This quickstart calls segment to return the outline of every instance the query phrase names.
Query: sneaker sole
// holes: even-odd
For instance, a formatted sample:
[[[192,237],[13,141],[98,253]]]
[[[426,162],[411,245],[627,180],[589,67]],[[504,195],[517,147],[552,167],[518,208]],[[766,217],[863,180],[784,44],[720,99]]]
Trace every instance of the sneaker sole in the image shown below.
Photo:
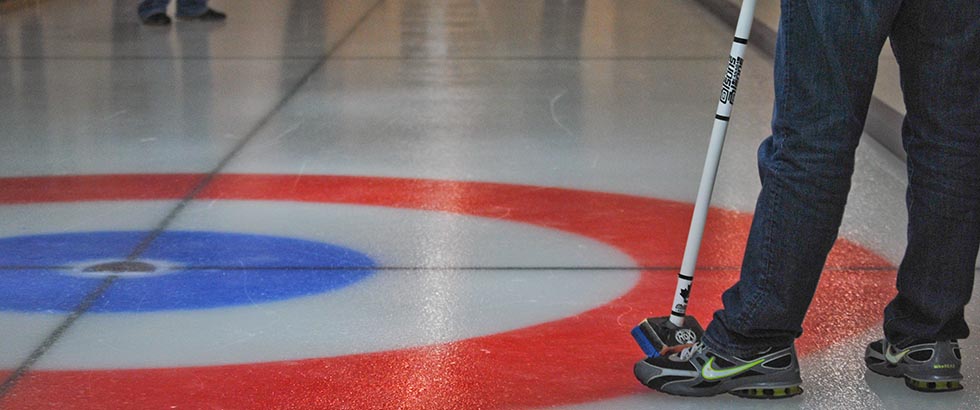
[[[758,388],[740,389],[729,391],[729,393],[738,397],[752,399],[780,399],[793,397],[801,394],[805,391],[799,386],[790,386],[788,387],[764,388]]]
[[[935,381],[919,380],[906,376],[904,377],[906,386],[913,390],[921,392],[934,393],[950,392],[962,390],[963,386],[960,381],[955,380],[949,381]]]
[[[652,376],[651,367],[641,361],[637,363],[634,369],[634,374],[641,383],[647,387],[672,396],[689,397],[708,397],[728,393],[741,398],[758,399],[778,399],[794,397],[803,393],[803,388],[798,384],[770,385],[763,382],[759,382],[754,386],[751,385],[734,387],[729,390],[719,389],[704,389],[700,391],[689,391],[681,392],[673,391],[669,386],[667,389],[657,388],[644,381]]]
[[[905,374],[905,371],[901,365],[889,365],[878,352],[868,349],[865,356],[866,367],[873,372],[886,377],[899,378],[903,378],[907,387],[915,391],[931,393],[937,393],[958,391],[964,389],[960,379],[934,380],[928,380],[916,379]]]
[[[896,369],[898,372],[883,372],[880,368],[868,366],[868,369],[876,374],[887,377],[896,378],[903,378],[907,387],[913,390],[921,392],[948,392],[962,390],[963,386],[960,380],[919,380],[905,375],[901,373],[900,369],[892,368],[888,369]]]

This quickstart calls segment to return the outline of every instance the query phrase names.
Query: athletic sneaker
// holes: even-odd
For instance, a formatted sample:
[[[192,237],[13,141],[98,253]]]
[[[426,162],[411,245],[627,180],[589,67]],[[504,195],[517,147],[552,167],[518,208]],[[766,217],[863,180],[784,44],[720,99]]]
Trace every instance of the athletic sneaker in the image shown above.
[[[961,362],[961,356],[958,340],[938,341],[918,340],[903,348],[888,343],[884,338],[877,341],[870,343],[866,350],[865,361],[868,368],[876,373],[891,377],[904,377],[908,387],[914,390],[928,392],[941,392],[961,390],[962,386],[961,381],[963,377],[960,372]]]
[[[708,396],[726,393],[749,398],[784,398],[794,396],[802,393],[799,365],[794,346],[771,348],[759,353],[745,357],[740,357],[725,355],[713,350],[701,341],[679,353],[647,359],[637,362],[634,368],[634,374],[640,382],[649,387],[665,393],[686,396]]]

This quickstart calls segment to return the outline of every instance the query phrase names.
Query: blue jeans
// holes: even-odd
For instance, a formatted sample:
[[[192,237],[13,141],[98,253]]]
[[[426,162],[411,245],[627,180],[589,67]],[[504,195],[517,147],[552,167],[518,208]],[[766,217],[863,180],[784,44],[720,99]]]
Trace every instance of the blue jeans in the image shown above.
[[[198,16],[207,11],[207,0],[177,0],[177,10],[176,14],[179,16]],[[146,18],[155,14],[165,13],[170,0],[142,0],[138,7],[138,13],[140,18]]]
[[[971,298],[980,238],[980,0],[783,0],[775,60],[775,99],[771,135],[759,148],[758,162],[762,185],[738,282],[723,294],[724,310],[719,310],[706,330],[705,344],[730,354],[755,352],[770,346],[787,345],[802,334],[802,324],[828,254],[837,236],[853,172],[854,158],[870,102],[880,51],[889,36],[901,70],[901,85],[908,111],[903,124],[903,144],[908,156],[908,247],[898,273],[898,295],[885,309],[884,335],[893,343],[903,344],[915,339],[957,339],[969,336],[963,308]]]

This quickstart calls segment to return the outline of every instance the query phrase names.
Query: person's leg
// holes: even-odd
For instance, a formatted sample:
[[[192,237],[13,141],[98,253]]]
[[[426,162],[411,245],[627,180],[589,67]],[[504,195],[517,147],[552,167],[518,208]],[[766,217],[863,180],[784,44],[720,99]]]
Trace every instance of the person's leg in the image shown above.
[[[759,167],[762,184],[743,262],[740,281],[723,294],[724,309],[716,312],[703,340],[711,348],[731,354],[749,354],[769,347],[790,345],[802,332],[802,322],[814,293],[827,256],[836,239],[853,173],[854,154],[862,132],[875,80],[879,55],[901,1],[843,0],[783,0],[775,60],[775,84],[776,94],[771,135],[759,148]]]
[[[193,17],[203,15],[208,9],[207,0],[177,0],[177,8],[176,15],[179,17]]]
[[[887,341],[902,347],[918,339],[945,340],[966,338],[969,332],[964,316],[964,308],[972,294],[980,237],[980,2],[973,0],[922,0],[914,2],[905,2],[893,28],[892,44],[900,66],[903,92],[908,111],[903,126],[903,142],[908,155],[909,185],[907,195],[909,219],[907,249],[898,274],[898,296],[886,307],[884,328]]]
[[[150,16],[158,14],[165,14],[170,0],[142,0],[138,7],[138,14],[140,18],[144,20]]]
[[[914,2],[905,2],[893,27],[892,44],[901,69],[902,87],[908,111],[903,126],[903,141],[908,157],[909,185],[906,198],[909,216],[907,249],[898,273],[898,295],[885,309],[884,340],[872,342],[865,351],[865,360],[869,370],[888,376],[903,376],[909,388],[929,392],[962,390],[961,356],[956,339],[968,337],[969,330],[964,318],[964,308],[972,294],[977,254],[980,247],[980,24],[980,4],[973,0],[940,1],[922,0]]]

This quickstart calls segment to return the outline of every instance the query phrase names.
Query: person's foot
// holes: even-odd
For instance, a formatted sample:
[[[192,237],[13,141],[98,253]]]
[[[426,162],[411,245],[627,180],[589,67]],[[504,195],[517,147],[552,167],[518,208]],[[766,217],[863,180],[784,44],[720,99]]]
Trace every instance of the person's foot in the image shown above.
[[[208,8],[205,12],[199,15],[193,16],[178,15],[177,18],[183,21],[192,21],[190,20],[209,22],[215,22],[224,21],[227,16],[223,13],[210,8]]]
[[[901,347],[890,344],[884,339],[880,339],[869,344],[865,353],[865,362],[868,368],[874,372],[888,377],[904,377],[908,387],[914,390],[928,392],[941,392],[961,390],[963,387],[961,381],[963,377],[960,372],[961,362],[961,356],[958,340],[940,341],[917,340],[907,346]]]
[[[171,19],[164,13],[156,13],[141,19],[144,25],[153,26],[165,26],[171,24]]]
[[[687,396],[708,396],[726,393],[749,398],[782,398],[791,397],[802,393],[799,365],[794,346],[771,348],[759,353],[744,358],[717,353],[701,341],[679,353],[651,358],[637,362],[634,368],[634,373],[638,380],[646,386],[668,394]]]

